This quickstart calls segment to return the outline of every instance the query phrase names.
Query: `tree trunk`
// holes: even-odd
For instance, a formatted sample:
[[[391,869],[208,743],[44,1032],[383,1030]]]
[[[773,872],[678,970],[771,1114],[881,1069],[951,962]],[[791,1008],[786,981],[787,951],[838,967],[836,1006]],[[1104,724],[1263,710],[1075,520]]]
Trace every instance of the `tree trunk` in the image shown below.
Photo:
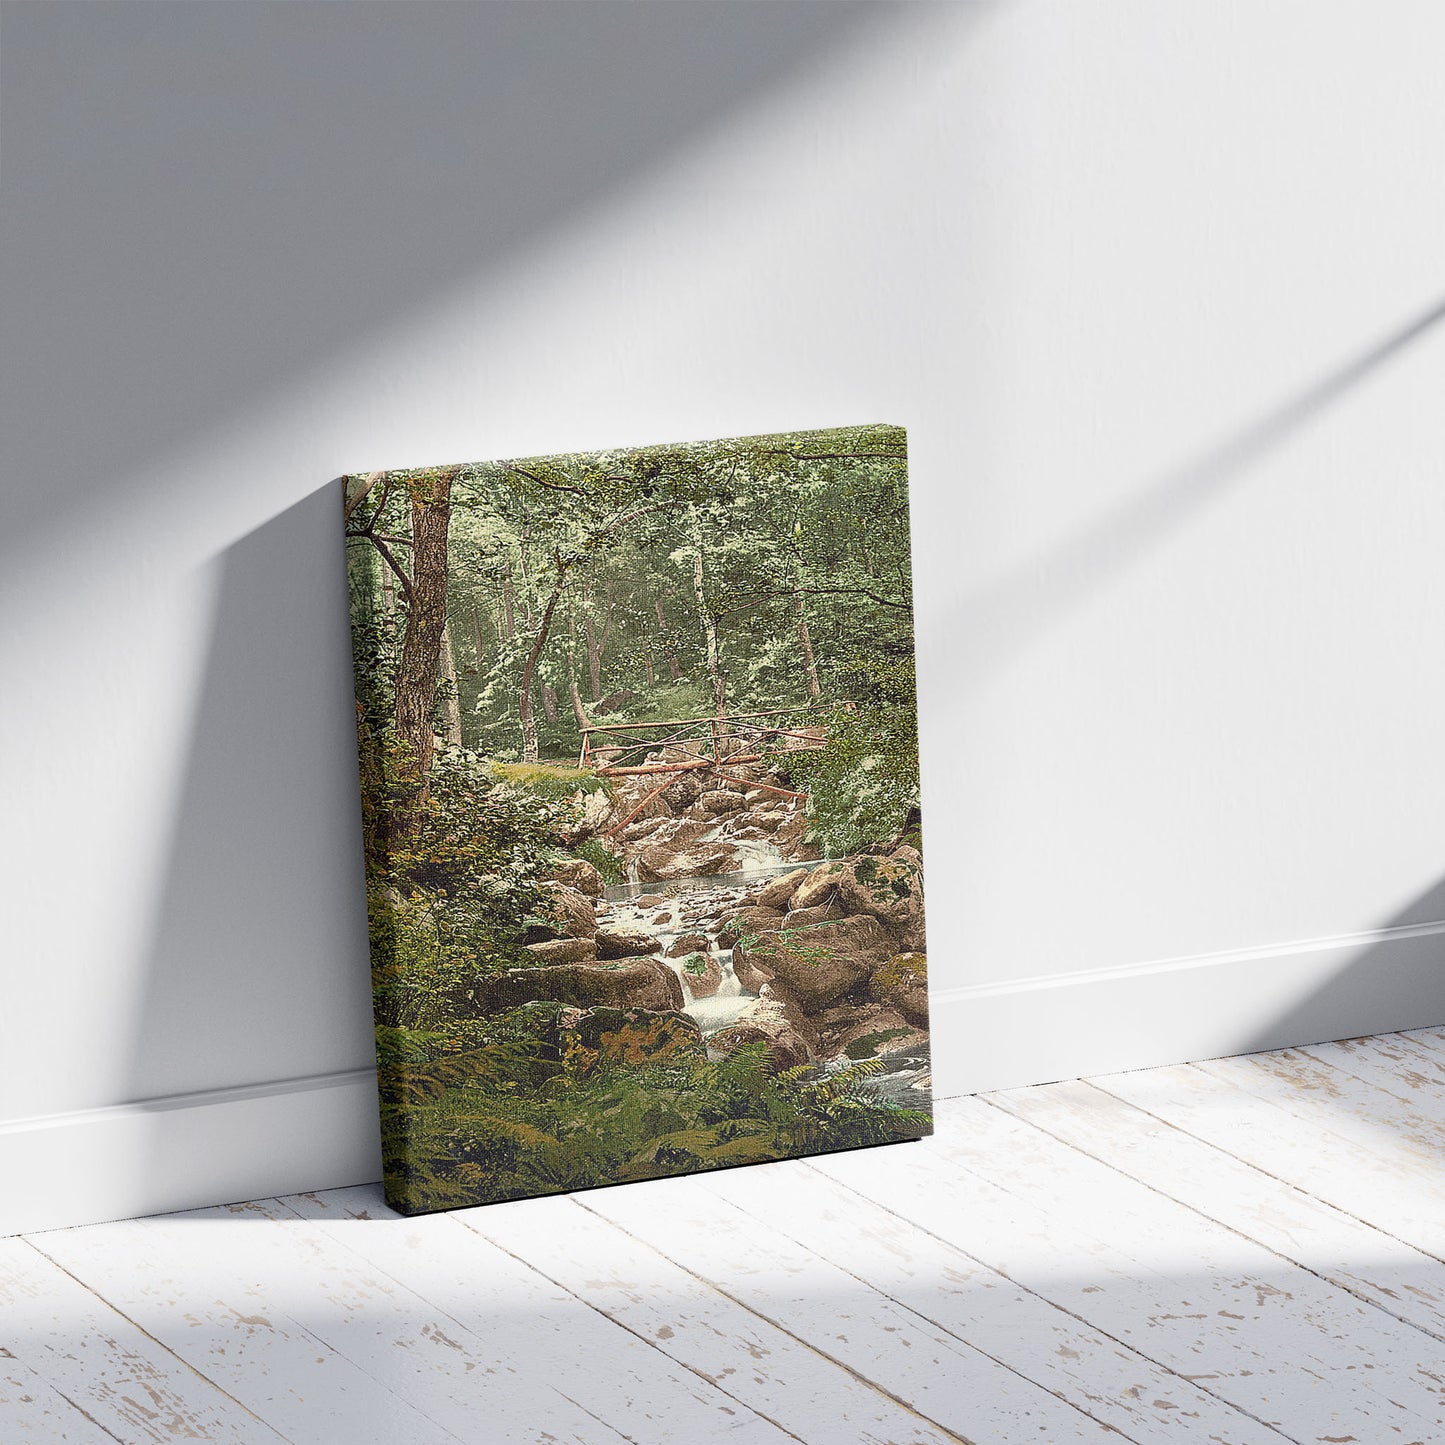
[[[502,636],[508,642],[515,640],[514,594],[510,558],[505,571],[502,575],[501,584],[503,610],[502,627]]]
[[[821,692],[808,623],[800,569],[795,566],[795,599],[798,637],[803,657],[809,695],[813,699],[819,699]]]
[[[649,686],[655,685],[656,680],[652,655],[652,650],[650,644],[644,644],[643,661],[646,679]]]
[[[590,726],[590,720],[585,710],[574,673],[569,679],[571,701],[579,730]]]
[[[485,673],[484,660],[485,653],[483,629],[479,608],[473,607],[471,612],[473,627],[473,639],[475,648],[476,670],[479,677]]]
[[[680,682],[682,675],[679,660],[675,651],[669,647],[667,654],[672,683]],[[659,628],[666,633],[669,625],[664,612],[662,599],[658,598],[655,602],[655,610]]]
[[[410,483],[413,562],[408,612],[396,683],[396,731],[399,740],[411,750],[407,765],[418,800],[426,798],[426,782],[434,748],[433,719],[446,616],[447,550],[452,472],[448,470]]]
[[[602,685],[602,662],[613,630],[614,610],[613,590],[610,581],[606,588],[606,607],[604,624],[599,634],[593,619],[591,588],[587,589],[584,600],[584,627],[587,646],[591,699],[594,704],[600,702],[603,694]]]
[[[442,674],[449,687],[445,705],[446,735],[449,745],[460,748],[464,746],[457,666],[448,623],[444,623],[442,635],[441,658]]]
[[[576,635],[576,607],[569,607],[568,622],[568,636],[567,667],[570,698],[579,731],[589,726],[589,720],[583,705],[577,680]]]
[[[532,697],[532,690],[540,657],[546,644],[555,610],[565,586],[567,566],[558,556],[556,579],[531,645],[524,665],[519,692],[519,717],[522,735],[522,760],[537,763],[539,756],[539,741]]]
[[[592,615],[592,593],[590,587],[584,592],[583,603],[583,626],[588,662],[588,670],[591,701],[595,704],[601,700],[601,652]]]
[[[556,725],[558,718],[558,699],[556,689],[547,684],[542,684],[540,688],[544,712],[549,724]]]
[[[705,640],[707,670],[712,685],[715,715],[719,719],[726,718],[726,681],[721,666],[716,621],[707,603],[704,588],[704,566],[700,525],[694,522],[695,544],[694,553],[693,588]]]

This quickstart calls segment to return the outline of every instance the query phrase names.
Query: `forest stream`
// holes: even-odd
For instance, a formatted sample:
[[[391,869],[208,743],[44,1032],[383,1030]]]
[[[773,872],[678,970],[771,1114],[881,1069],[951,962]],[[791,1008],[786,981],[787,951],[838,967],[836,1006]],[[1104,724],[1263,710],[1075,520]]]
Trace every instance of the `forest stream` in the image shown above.
[[[932,1126],[905,436],[897,426],[872,425],[686,445],[356,474],[345,478],[344,499],[385,1178],[391,1207],[411,1213],[918,1138]]]

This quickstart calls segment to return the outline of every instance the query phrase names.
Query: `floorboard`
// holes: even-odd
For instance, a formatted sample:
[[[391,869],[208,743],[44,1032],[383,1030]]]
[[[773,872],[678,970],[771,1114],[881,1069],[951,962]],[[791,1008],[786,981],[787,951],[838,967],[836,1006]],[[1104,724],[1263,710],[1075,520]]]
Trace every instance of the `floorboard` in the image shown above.
[[[933,1141],[412,1219],[393,1216],[370,1186],[0,1241],[0,1441],[138,1445],[187,1439],[303,1445],[684,1444],[715,1440],[747,1445],[1060,1445],[1112,1439],[1139,1445],[1265,1445],[1357,1442],[1438,1445],[1445,1433],[1445,1030],[1423,1030],[942,1102]]]

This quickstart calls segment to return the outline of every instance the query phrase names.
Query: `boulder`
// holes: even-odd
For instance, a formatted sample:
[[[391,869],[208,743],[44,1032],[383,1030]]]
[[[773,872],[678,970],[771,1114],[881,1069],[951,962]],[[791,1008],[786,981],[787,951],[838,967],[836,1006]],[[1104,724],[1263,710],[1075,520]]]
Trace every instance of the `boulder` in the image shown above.
[[[690,848],[709,830],[705,823],[693,819],[669,819],[658,826],[636,856],[638,879],[648,882],[688,877],[707,871],[700,865],[702,860],[694,855]]]
[[[772,908],[757,906],[738,909],[724,915],[717,940],[720,947],[732,949],[740,938],[775,930],[782,926],[784,914]]]
[[[897,1010],[909,1023],[924,1029],[928,1024],[927,965],[926,953],[906,952],[895,956],[875,970],[869,982],[869,995],[877,1004]]]
[[[680,957],[679,969],[685,991],[693,999],[712,997],[718,993],[722,980],[722,968],[716,957],[704,950],[697,950]]]
[[[696,773],[684,773],[678,775],[662,795],[675,811],[681,812],[696,802],[704,788],[702,779]]]
[[[740,792],[724,788],[702,792],[693,806],[705,814],[718,815],[736,812],[745,807],[745,799]]]
[[[858,1004],[843,1003],[833,1005],[813,1016],[813,1021],[823,1037],[826,1046],[828,1040],[840,1034],[855,1023],[868,1016],[876,1006],[870,1003]]]
[[[784,1018],[803,1040],[808,1048],[811,1056],[816,1056],[820,1045],[820,1034],[814,1023],[810,1021],[796,997],[788,987],[779,980],[774,979],[764,984],[759,992],[761,1001],[771,1001],[780,1009]]]
[[[732,961],[734,973],[743,991],[760,994],[764,986],[775,979],[772,970],[764,964],[756,963],[742,947],[733,949]]]
[[[838,920],[848,916],[842,907],[835,901],[831,900],[808,908],[794,909],[785,914],[783,927],[788,929],[809,927],[814,924]]]
[[[756,902],[759,907],[786,911],[790,905],[795,893],[807,876],[805,870],[797,870],[782,874],[768,882],[757,896]]]
[[[526,934],[526,943],[536,943],[555,938],[591,938],[596,934],[597,925],[593,901],[576,890],[560,883],[543,884],[542,896],[536,910],[537,921],[530,925]]]
[[[708,947],[708,939],[701,933],[687,933],[679,936],[665,951],[665,956],[669,958],[679,958],[698,951],[706,952]]]
[[[812,1056],[806,1041],[788,1019],[785,1007],[776,998],[760,999],[749,1005],[734,1023],[714,1033],[708,1041],[712,1049],[726,1056],[746,1045],[762,1043],[767,1047],[767,1072],[775,1074],[809,1062]]]
[[[597,958],[604,960],[612,960],[649,955],[658,949],[658,942],[651,934],[640,930],[612,930],[599,928],[595,938]]]
[[[740,952],[747,967],[765,972],[785,983],[808,1014],[816,1013],[867,979],[882,960],[896,952],[893,940],[875,917],[859,915],[797,931],[775,931],[762,934],[755,943],[738,945],[734,952],[734,967],[737,972]]]
[[[594,900],[602,897],[605,890],[605,882],[596,867],[584,859],[564,859],[554,867],[549,876],[550,880],[560,883]]]
[[[849,914],[869,914],[900,935],[920,932],[923,918],[923,869],[906,858],[866,854],[829,863],[810,871],[792,897],[793,909],[803,909],[834,900]]]
[[[827,1038],[827,1056],[844,1058],[859,1061],[904,1049],[928,1045],[929,1039],[927,1032],[915,1028],[896,1010],[877,1006],[849,1027]]]
[[[527,945],[526,950],[541,964],[563,964],[595,959],[598,953],[595,941],[581,938],[556,938]]]
[[[600,1006],[587,1009],[568,1008],[558,1019],[558,1040],[562,1058],[574,1073],[589,1074],[599,1062],[644,1065],[685,1053],[701,1056],[704,1047],[698,1023],[683,1012]]]
[[[606,823],[612,812],[611,800],[604,791],[585,793],[580,790],[573,794],[572,800],[575,810],[573,825],[562,833],[569,846],[595,835]]]
[[[921,866],[903,857],[865,855],[854,861],[853,868],[859,910],[870,913],[890,928],[903,932],[921,928],[924,910],[923,870]]]
[[[453,1001],[460,1009],[490,1015],[534,1001],[549,1000],[585,1009],[599,1005],[623,1008],[633,1007],[663,1011],[683,1008],[682,986],[673,970],[658,957],[638,957],[612,961],[586,960],[512,969],[462,985],[453,991]]]
[[[841,901],[844,887],[851,879],[850,860],[839,860],[811,870],[801,876],[792,895],[791,908],[797,910]]]
[[[649,817],[645,815],[629,823],[615,835],[626,844],[634,847],[663,831],[666,825],[674,821],[669,814],[660,814]]]
[[[641,821],[664,819],[674,816],[674,810],[668,801],[665,793],[650,797],[645,791],[633,790],[619,798],[613,809],[618,817],[626,817],[634,808],[638,810],[630,827]]]

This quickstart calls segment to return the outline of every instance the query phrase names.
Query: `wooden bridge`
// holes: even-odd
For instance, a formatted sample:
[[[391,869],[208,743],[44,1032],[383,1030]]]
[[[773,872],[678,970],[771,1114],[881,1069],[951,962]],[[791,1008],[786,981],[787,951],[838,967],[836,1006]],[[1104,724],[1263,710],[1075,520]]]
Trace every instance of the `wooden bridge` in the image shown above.
[[[661,782],[606,833],[612,833],[624,827],[673,782],[677,773],[708,772],[719,782],[734,782],[797,800],[807,794],[748,779],[733,777],[723,769],[765,760],[764,748],[779,739],[787,751],[821,747],[827,742],[826,730],[820,727],[789,727],[771,720],[788,718],[809,710],[803,706],[723,717],[701,717],[655,722],[588,725],[581,730],[582,744],[577,766],[594,770],[598,775],[614,777],[664,775]],[[651,761],[647,755],[665,748],[696,754],[684,761]]]

